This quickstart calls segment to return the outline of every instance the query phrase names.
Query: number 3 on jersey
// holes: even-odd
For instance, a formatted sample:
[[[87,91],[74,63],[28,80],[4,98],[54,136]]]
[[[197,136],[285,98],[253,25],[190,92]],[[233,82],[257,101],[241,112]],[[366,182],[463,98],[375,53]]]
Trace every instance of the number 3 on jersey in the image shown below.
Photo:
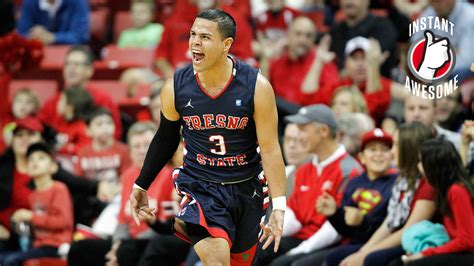
[[[226,149],[224,137],[221,135],[212,135],[209,137],[209,141],[215,144],[216,148],[210,149],[210,152],[216,154],[221,155],[225,155],[226,153]]]

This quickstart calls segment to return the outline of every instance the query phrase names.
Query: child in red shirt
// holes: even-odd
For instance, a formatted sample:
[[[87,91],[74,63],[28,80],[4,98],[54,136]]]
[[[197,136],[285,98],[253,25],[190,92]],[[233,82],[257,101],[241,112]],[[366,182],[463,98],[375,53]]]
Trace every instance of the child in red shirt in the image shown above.
[[[76,169],[78,175],[90,179],[105,181],[103,180],[119,183],[119,178],[130,165],[130,160],[127,145],[116,141],[114,137],[115,125],[111,114],[107,109],[99,108],[91,114],[88,121],[87,134],[92,139],[91,143],[81,148],[77,153],[78,159],[78,163]]]
[[[455,148],[450,142],[443,139],[433,139],[424,142],[420,149],[421,161],[417,164],[420,172],[424,173],[428,182],[437,191],[436,204],[442,216],[443,223],[451,240],[440,246],[426,249],[420,253],[404,256],[403,259],[406,262],[413,261],[410,265],[414,264],[419,265],[471,265],[474,261],[474,187],[471,180],[465,171],[460,157]]]
[[[0,265],[7,266],[13,266],[20,265],[23,261],[34,258],[49,257],[58,257],[57,251],[59,246],[64,243],[70,243],[72,239],[73,225],[73,213],[71,197],[70,193],[65,185],[52,179],[52,175],[56,166],[53,156],[49,148],[43,143],[31,144],[27,151],[28,165],[28,174],[33,178],[35,189],[29,197],[30,206],[31,210],[23,209],[17,210],[12,216],[12,221],[17,224],[23,223],[27,223],[31,224],[34,235],[33,247],[25,252],[21,251],[8,254],[5,256],[0,255]]]
[[[62,92],[56,107],[57,109],[58,116],[49,118],[51,119],[45,123],[57,131],[58,133],[56,137],[58,151],[62,154],[75,155],[80,147],[87,145],[91,141],[86,132],[87,125],[86,127],[85,119],[89,114],[90,110],[94,108],[94,104],[91,94],[83,88],[72,88]]]

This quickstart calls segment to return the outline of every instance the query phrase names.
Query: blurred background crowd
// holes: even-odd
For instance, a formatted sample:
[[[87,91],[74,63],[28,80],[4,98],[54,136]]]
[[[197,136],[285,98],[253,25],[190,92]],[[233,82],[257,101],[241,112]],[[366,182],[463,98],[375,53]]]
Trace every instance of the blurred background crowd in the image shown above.
[[[156,208],[156,218],[137,226],[130,216],[128,198],[134,181],[140,170],[149,144],[160,123],[160,90],[165,79],[172,77],[175,70],[191,62],[191,54],[188,48],[189,31],[198,12],[210,8],[219,8],[231,14],[237,23],[236,39],[230,51],[233,56],[259,69],[274,87],[279,115],[279,132],[287,168],[288,198],[294,227],[288,228],[279,254],[258,253],[255,265],[337,265],[342,261],[348,265],[370,265],[370,261],[401,264],[401,255],[411,253],[451,261],[454,253],[461,263],[474,264],[474,221],[472,184],[474,144],[474,4],[467,0],[102,0],[2,0],[0,4],[0,94],[4,99],[0,108],[0,228],[0,265],[170,265],[193,265],[199,262],[189,245],[173,236],[171,229],[172,219],[179,205],[173,189],[172,171],[182,164],[182,146],[149,190],[150,204]],[[411,75],[407,66],[407,53],[410,45],[424,36],[409,36],[409,22],[425,16],[437,16],[454,22],[454,36],[448,36],[456,54],[456,62],[452,76],[457,75],[459,88],[447,97],[431,100],[412,95],[405,87],[406,77]],[[424,219],[445,225],[448,240],[426,251],[403,246],[401,234]],[[331,119],[303,125],[285,122],[284,117],[299,113],[302,109],[317,116],[329,114]],[[453,206],[462,206],[465,213],[460,217]],[[364,197],[364,190],[370,191],[370,199]],[[418,162],[431,168],[425,172]],[[467,196],[454,199],[452,194]],[[433,153],[441,155],[435,158],[428,157]]]

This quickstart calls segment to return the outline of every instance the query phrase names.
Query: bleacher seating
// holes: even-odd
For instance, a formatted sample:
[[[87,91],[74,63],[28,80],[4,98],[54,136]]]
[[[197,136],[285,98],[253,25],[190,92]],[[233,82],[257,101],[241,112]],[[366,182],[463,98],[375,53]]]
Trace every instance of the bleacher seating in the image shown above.
[[[35,92],[38,96],[42,105],[47,99],[48,99],[54,95],[58,90],[58,82],[54,80],[30,80],[24,79],[26,80],[12,80],[9,85],[9,99],[11,100],[15,93],[17,91],[23,88],[29,88]]]

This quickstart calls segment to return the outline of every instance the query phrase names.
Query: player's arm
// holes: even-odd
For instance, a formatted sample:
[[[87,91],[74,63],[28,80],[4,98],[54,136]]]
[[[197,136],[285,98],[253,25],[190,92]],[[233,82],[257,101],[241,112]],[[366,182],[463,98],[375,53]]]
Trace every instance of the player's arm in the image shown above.
[[[286,180],[282,155],[278,140],[278,135],[277,131],[278,123],[278,119],[274,94],[270,83],[260,74],[257,79],[256,89],[254,99],[254,120],[256,124],[257,137],[259,144],[263,167],[269,187],[273,205],[273,209],[268,224],[264,226],[262,224],[263,234],[261,241],[268,237],[266,242],[263,247],[265,249],[275,239],[275,246],[274,251],[277,252],[283,229],[283,218],[286,207],[286,199],[285,194]]]
[[[159,172],[173,156],[179,144],[180,134],[179,132],[180,128],[179,115],[176,110],[174,104],[174,96],[173,83],[172,79],[168,79],[164,85],[161,94],[162,107],[161,114],[160,126],[152,141],[149,146],[141,172],[135,183],[137,185],[142,189],[147,190]]]
[[[180,138],[180,124],[179,120],[180,116],[176,110],[174,103],[174,95],[173,80],[169,79],[164,83],[161,95],[162,106],[160,126],[151,143],[148,149],[143,166],[139,175],[135,182],[131,197],[130,196],[132,216],[139,225],[140,210],[145,212],[142,216],[153,213],[153,209],[149,208],[146,191],[155,179],[157,175],[166,164],[173,156],[179,144]]]
[[[271,197],[274,198],[282,196],[285,196],[286,180],[284,168],[284,164],[278,139],[278,118],[274,93],[270,83],[262,75],[258,75],[254,101],[254,118],[256,125],[257,136],[260,149],[260,153],[265,174],[270,190]]]

